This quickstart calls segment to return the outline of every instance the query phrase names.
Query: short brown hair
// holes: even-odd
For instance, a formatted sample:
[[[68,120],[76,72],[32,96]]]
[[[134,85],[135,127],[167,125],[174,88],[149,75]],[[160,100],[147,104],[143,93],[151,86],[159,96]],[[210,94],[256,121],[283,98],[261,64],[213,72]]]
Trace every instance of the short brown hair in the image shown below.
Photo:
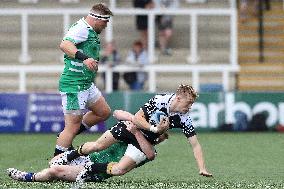
[[[178,88],[177,89],[176,94],[179,95],[186,94],[190,94],[194,99],[195,100],[198,96],[197,92],[196,92],[192,86],[188,85],[180,84]]]
[[[113,16],[113,15],[112,11],[104,4],[100,3],[98,4],[96,4],[92,7],[91,12],[97,12],[103,15],[108,15]]]
[[[138,47],[143,48],[143,44],[140,40],[136,40],[135,42],[134,40],[133,46],[140,46]]]

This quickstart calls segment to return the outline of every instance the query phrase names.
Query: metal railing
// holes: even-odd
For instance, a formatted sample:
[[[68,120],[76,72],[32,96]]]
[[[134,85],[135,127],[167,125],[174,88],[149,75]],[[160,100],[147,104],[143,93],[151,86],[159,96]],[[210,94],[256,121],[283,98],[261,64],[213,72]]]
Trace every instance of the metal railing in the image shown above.
[[[183,9],[169,9],[165,10],[161,9],[153,9],[149,10],[129,8],[116,8],[116,0],[110,0],[110,6],[115,15],[148,15],[148,52],[149,60],[152,64],[155,59],[155,17],[160,14],[181,15],[187,15],[190,17],[189,21],[190,25],[189,32],[184,33],[190,36],[189,42],[190,46],[188,60],[194,64],[190,65],[185,62],[172,65],[157,65],[153,64],[140,68],[121,65],[111,68],[104,66],[100,66],[100,72],[106,72],[106,92],[112,92],[112,72],[146,71],[149,76],[149,92],[154,92],[156,89],[156,74],[163,72],[180,72],[191,73],[193,86],[198,90],[200,73],[218,72],[222,74],[222,83],[224,91],[229,91],[229,81],[230,73],[239,71],[239,67],[237,63],[237,12],[234,0],[230,0],[231,7],[227,8],[205,8]],[[230,56],[228,64],[220,65],[199,65],[194,63],[198,63],[198,16],[219,15],[230,16]],[[0,9],[0,16],[15,15],[21,16],[21,53],[19,57],[19,61],[24,64],[31,61],[29,50],[29,27],[28,29],[29,16],[34,15],[59,15],[63,16],[63,33],[66,33],[70,25],[70,17],[73,15],[85,15],[89,10],[84,8],[42,9],[28,8],[30,9],[16,9]],[[14,66],[0,66],[0,73],[19,73],[19,92],[26,92],[26,73],[60,73],[63,69],[63,65],[51,65],[47,66],[33,65],[18,65]],[[106,40],[109,41],[113,38],[113,21],[111,20],[106,30]]]
[[[127,8],[117,8],[114,0],[110,0],[110,4],[115,15],[148,15],[148,25],[149,23],[148,32],[148,50],[149,60],[152,64],[155,60],[155,17],[162,14],[177,15],[187,15],[191,18],[189,20],[190,26],[189,31],[184,33],[190,36],[190,42],[189,40],[190,47],[188,59],[190,63],[197,63],[199,58],[198,57],[198,17],[206,15],[219,16],[230,16],[230,64],[235,65],[237,64],[237,18],[237,11],[233,2],[230,8],[205,8],[183,9],[155,9],[147,10],[143,9]],[[22,63],[28,63],[32,60],[29,51],[29,29],[28,24],[29,20],[29,16],[36,15],[63,15],[63,33],[66,33],[70,25],[70,17],[73,15],[85,15],[88,13],[88,9],[82,8],[70,8],[46,9],[30,8],[26,9],[10,8],[6,8],[4,9],[0,9],[0,16],[13,16],[17,15],[21,16],[21,53],[18,60]],[[111,20],[106,30],[106,40],[109,41],[113,38],[113,24]]]
[[[224,91],[229,91],[229,74],[234,73],[239,71],[239,66],[237,65],[234,66],[230,65],[195,65],[183,64],[161,65],[155,65],[153,64],[142,67],[131,67],[128,65],[119,65],[115,67],[109,67],[106,65],[101,65],[99,68],[99,72],[106,72],[106,93],[112,92],[112,78],[113,72],[122,72],[143,71],[148,73],[149,88],[148,89],[149,92],[155,92],[157,86],[156,77],[157,73],[187,73],[191,74],[193,86],[195,89],[199,90],[200,84],[200,73],[222,73],[222,84]],[[18,92],[26,92],[27,87],[26,84],[26,77],[27,73],[60,73],[63,69],[63,65],[51,65],[47,66],[39,65],[19,65],[15,66],[0,66],[0,73],[19,73],[19,83]]]

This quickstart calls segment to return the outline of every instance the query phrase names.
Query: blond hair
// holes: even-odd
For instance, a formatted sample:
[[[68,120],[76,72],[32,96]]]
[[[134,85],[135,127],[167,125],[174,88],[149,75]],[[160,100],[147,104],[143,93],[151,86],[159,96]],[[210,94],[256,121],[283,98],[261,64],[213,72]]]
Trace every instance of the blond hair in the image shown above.
[[[197,92],[196,92],[192,86],[188,85],[180,84],[176,91],[176,94],[179,95],[184,95],[188,94],[192,96],[195,101],[198,96]]]

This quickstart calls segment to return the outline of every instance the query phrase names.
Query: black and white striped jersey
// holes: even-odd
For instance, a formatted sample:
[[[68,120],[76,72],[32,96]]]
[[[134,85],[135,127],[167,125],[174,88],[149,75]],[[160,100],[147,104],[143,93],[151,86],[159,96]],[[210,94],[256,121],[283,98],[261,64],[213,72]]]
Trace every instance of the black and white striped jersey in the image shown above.
[[[163,114],[168,117],[169,117],[170,123],[170,129],[176,128],[180,128],[187,138],[191,137],[195,135],[196,135],[194,127],[192,123],[192,120],[189,115],[189,110],[186,114],[169,112],[170,105],[175,96],[175,94],[159,94],[157,95],[156,95],[143,105],[141,109],[143,110],[146,120],[152,125],[156,125],[160,123],[159,115]],[[141,130],[144,134],[147,139],[152,143],[154,143],[156,139],[159,135],[149,131],[143,130]]]

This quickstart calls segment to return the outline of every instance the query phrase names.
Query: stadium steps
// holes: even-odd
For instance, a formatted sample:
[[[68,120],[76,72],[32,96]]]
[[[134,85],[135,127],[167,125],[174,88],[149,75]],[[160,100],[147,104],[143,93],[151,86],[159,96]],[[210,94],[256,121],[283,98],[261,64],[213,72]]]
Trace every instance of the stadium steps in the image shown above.
[[[259,64],[261,63],[257,63],[255,64],[242,64],[241,66],[241,70],[238,77],[238,89],[242,91],[248,90],[253,91],[284,91],[284,64],[282,63],[267,63]]]
[[[39,65],[55,65],[62,64],[62,54],[58,47],[63,35],[62,16],[30,16],[29,25],[30,36],[29,37],[29,49],[32,60],[30,64]],[[229,33],[230,27],[229,18],[217,16],[215,17],[201,16],[199,22],[198,29],[199,33],[198,44],[198,50],[200,57],[200,62],[197,64],[215,64],[228,63],[229,59],[229,44],[230,38]],[[21,45],[20,20],[20,16],[0,16],[0,22],[6,26],[0,28],[1,35],[0,38],[0,65],[20,65],[19,58]],[[173,49],[173,56],[167,56],[161,55],[158,49],[156,49],[156,60],[155,64],[171,64],[175,63],[179,64],[188,64],[189,47],[190,41],[188,32],[190,27],[189,17],[185,16],[175,16],[174,25],[175,32],[170,45]],[[135,28],[135,16],[114,16],[114,36],[122,56],[122,60],[124,60],[128,51],[131,47],[133,41],[139,38],[139,34]],[[28,91],[57,91],[58,74],[28,74],[27,79],[27,87]],[[90,7],[94,2],[90,0],[83,0],[78,4],[64,4],[60,3],[56,0],[51,0],[47,1],[41,0],[36,4],[20,4],[15,0],[1,2],[1,7],[6,8],[54,8],[67,7],[71,8],[80,7]],[[161,73],[157,75],[157,82],[158,90],[172,90],[176,88],[176,85],[182,82],[191,82],[191,73]],[[0,79],[5,80],[5,84],[0,86],[1,91],[18,91],[18,75],[14,74],[1,74]],[[202,4],[189,4],[182,1],[181,7],[199,8],[212,7],[224,8],[229,6],[228,0],[222,0],[218,1],[212,0],[208,0],[208,3]],[[205,75],[200,78],[200,83],[221,82],[221,76],[212,74]],[[132,1],[118,1],[117,7],[132,7]],[[120,86],[123,91],[128,89],[121,76]],[[71,23],[81,18],[82,15],[71,16]],[[103,89],[103,82],[99,76],[97,82],[99,87]],[[104,0],[103,3],[108,3],[108,0]],[[146,83],[145,90],[149,85]],[[235,86],[233,81],[231,86]],[[101,38],[103,41],[104,33]],[[234,75],[231,80],[234,81]],[[186,33],[182,35],[178,34]]]
[[[271,9],[268,11],[264,11],[264,56],[265,62],[279,63],[284,61],[284,19],[283,2],[274,0],[275,1],[271,1]],[[239,22],[238,27],[239,25],[239,64],[248,63],[257,63],[259,59],[259,50],[258,22],[258,18],[251,18],[244,22]]]
[[[244,91],[284,91],[284,19],[283,2],[279,1],[271,1],[271,10],[267,11],[264,11],[264,60],[263,64],[259,62],[258,31],[258,20],[255,18],[251,18],[243,23],[239,22],[239,62],[241,67],[241,71],[238,75],[237,84],[238,89]]]

